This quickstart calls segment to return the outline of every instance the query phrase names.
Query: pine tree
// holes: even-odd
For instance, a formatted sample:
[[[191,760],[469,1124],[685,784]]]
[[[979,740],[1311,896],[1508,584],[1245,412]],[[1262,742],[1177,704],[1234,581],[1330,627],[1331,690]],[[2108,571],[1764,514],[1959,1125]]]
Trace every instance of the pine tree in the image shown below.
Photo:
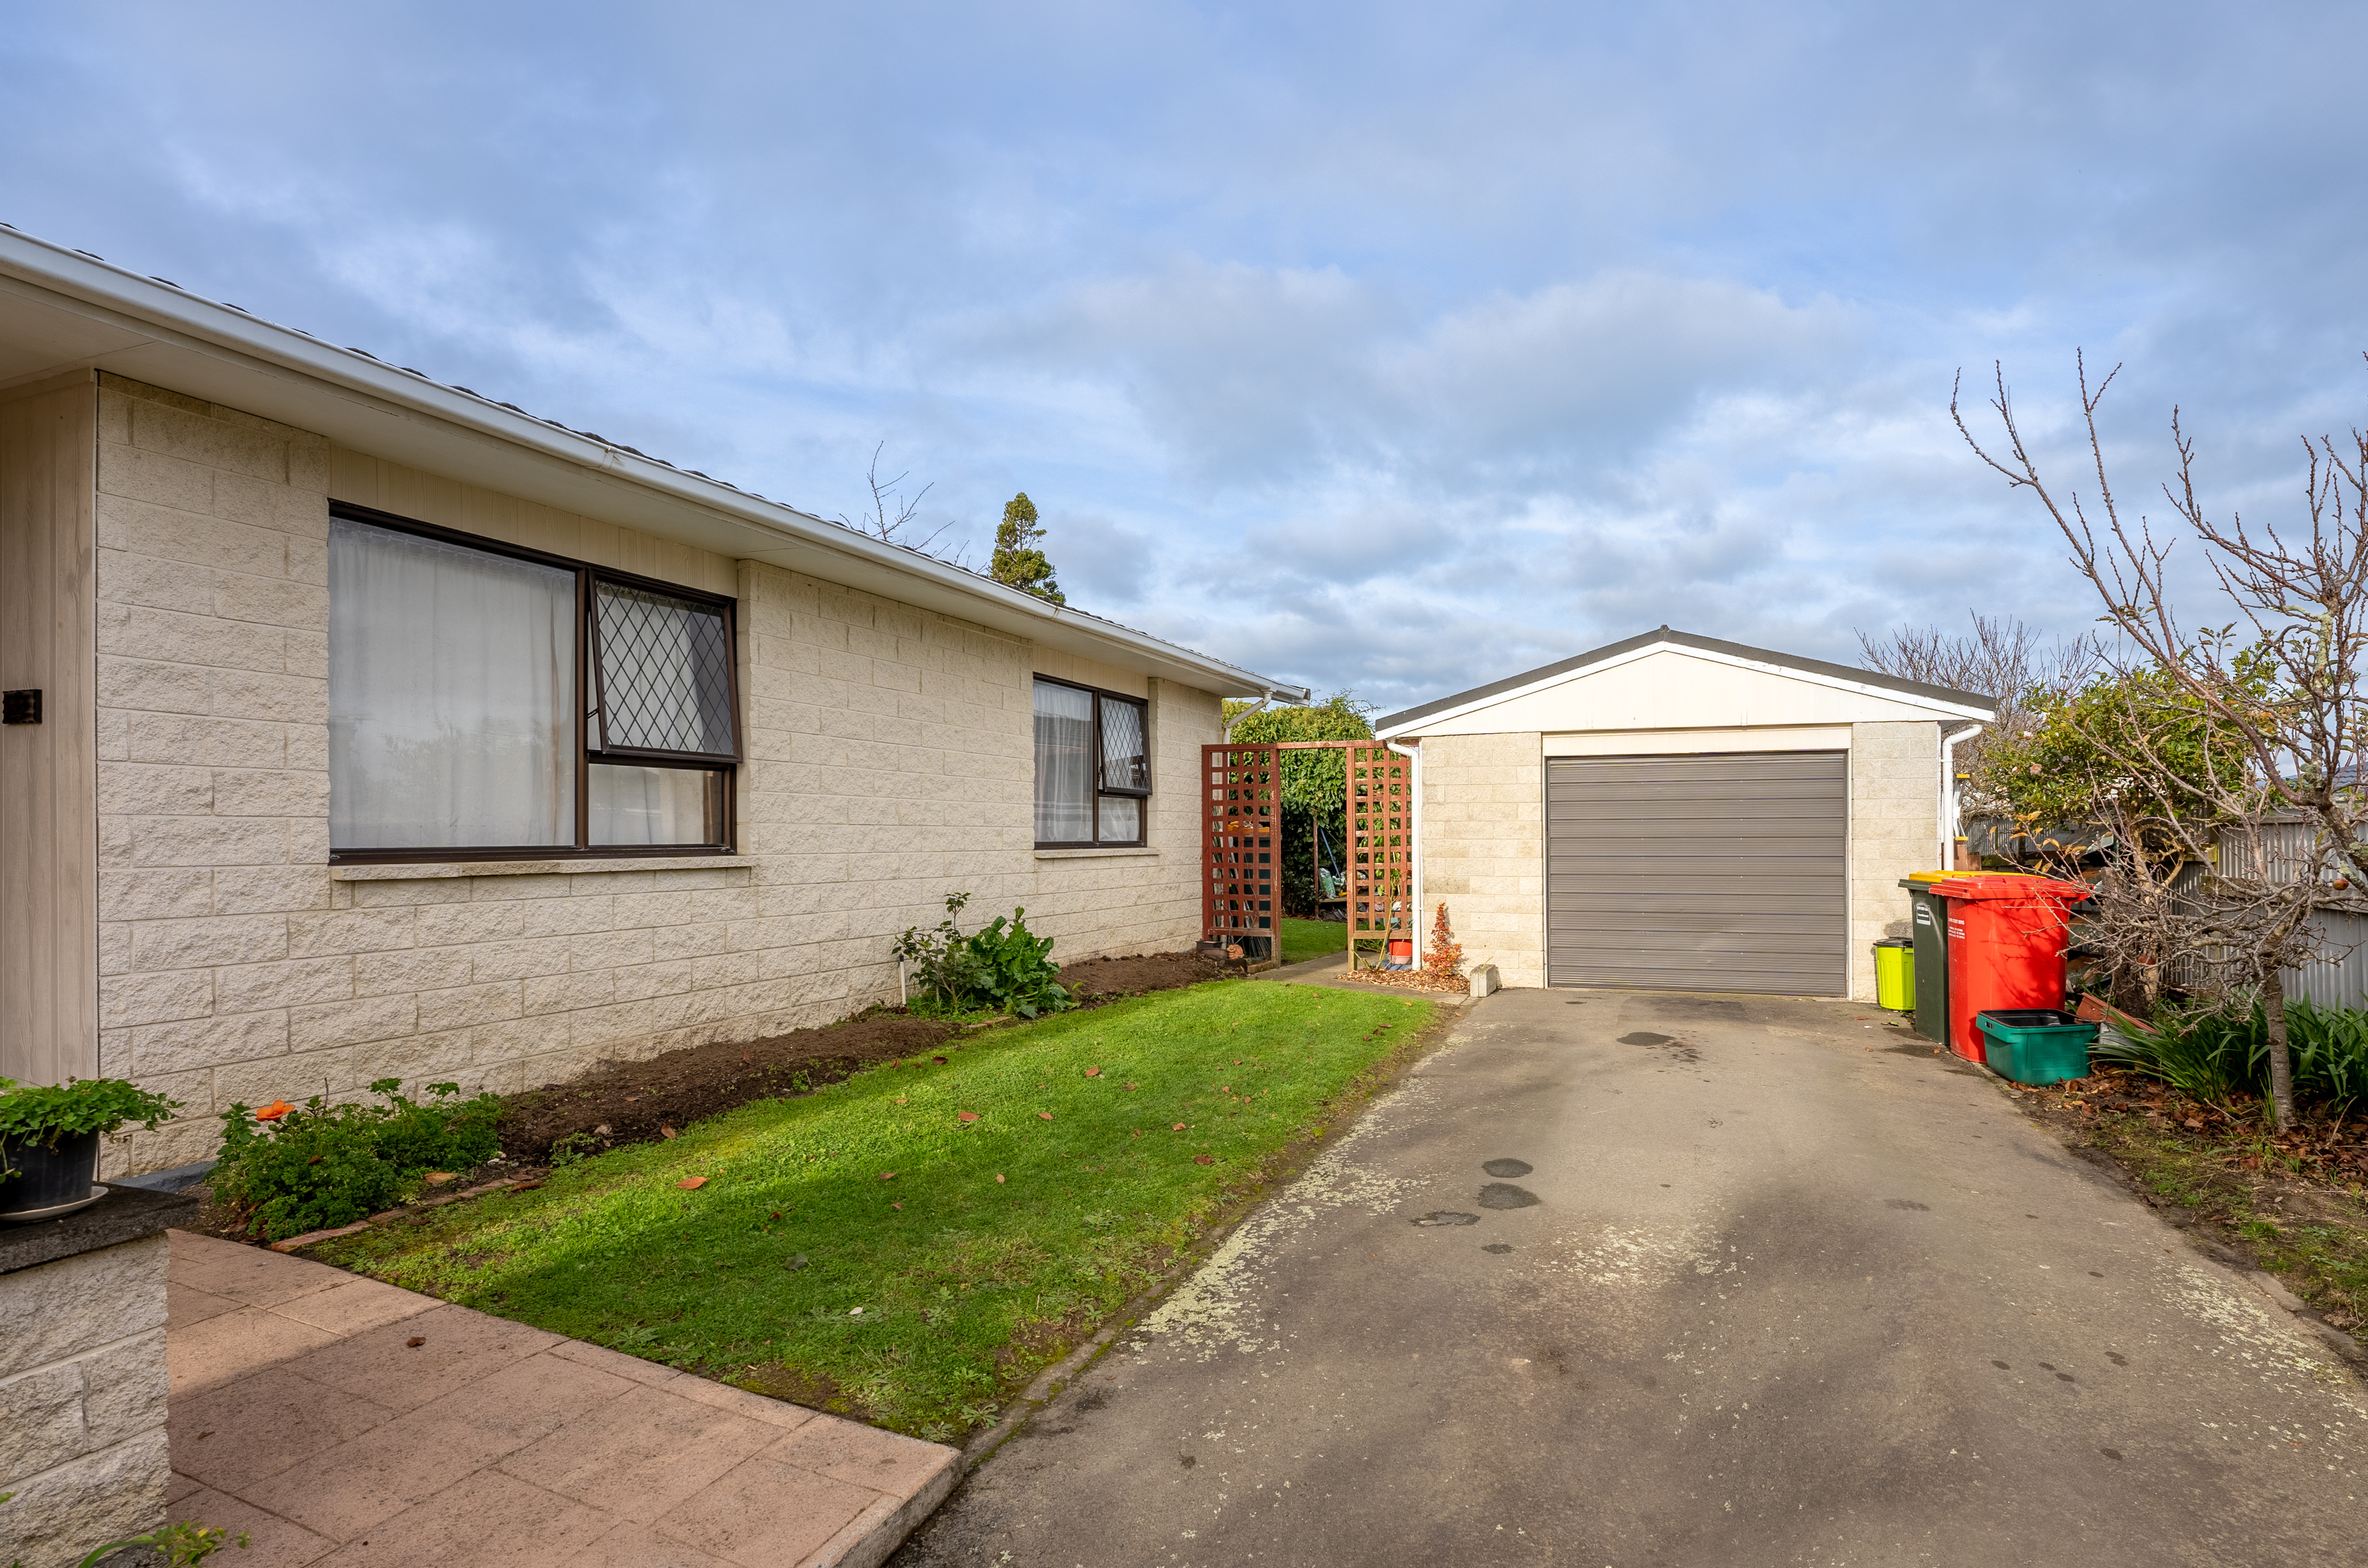
[[[1039,543],[1044,535],[1035,506],[1023,491],[1008,503],[996,537],[989,574],[996,580],[1059,604],[1066,601],[1055,580],[1055,570]]]

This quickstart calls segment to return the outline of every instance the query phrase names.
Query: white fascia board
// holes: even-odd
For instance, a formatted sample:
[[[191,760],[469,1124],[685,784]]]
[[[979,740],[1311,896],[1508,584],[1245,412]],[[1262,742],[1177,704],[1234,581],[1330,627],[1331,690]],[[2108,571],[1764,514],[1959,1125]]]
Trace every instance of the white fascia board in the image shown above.
[[[1856,682],[1767,661],[1746,659],[1671,641],[1659,641],[1586,665],[1423,717],[1405,724],[1375,732],[1379,741],[1420,734],[1428,728],[1500,704],[1507,703],[1665,652],[1931,711],[1935,717],[1987,721],[1995,718],[1995,710],[1947,702],[1884,687]]]
[[[1049,602],[942,562],[575,432],[103,261],[0,226],[0,292],[137,338],[133,344],[96,333],[92,352],[17,379],[29,381],[85,365],[283,423],[361,452],[684,542],[723,555],[798,571],[1090,658],[1128,665],[1224,696],[1308,699],[1307,688],[1276,681],[1096,616]]]

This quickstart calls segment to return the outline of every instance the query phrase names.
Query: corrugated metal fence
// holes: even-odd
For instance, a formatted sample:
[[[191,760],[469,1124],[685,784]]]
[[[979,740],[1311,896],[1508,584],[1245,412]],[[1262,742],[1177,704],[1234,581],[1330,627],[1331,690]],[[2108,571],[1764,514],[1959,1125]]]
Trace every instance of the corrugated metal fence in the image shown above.
[[[2289,997],[2305,997],[2317,1006],[2351,1008],[2368,1006],[2368,917],[2341,911],[2327,911],[2311,922],[2323,960],[2283,972],[2284,991]],[[2271,822],[2254,832],[2223,831],[2216,846],[2222,867],[2232,873],[2294,880],[2305,871],[2315,829],[2307,822]],[[2194,985],[2205,980],[2207,965],[2192,958],[2174,964],[2168,978],[2175,984]],[[2202,880],[2206,868],[2197,863],[2184,868],[2172,883],[2174,892],[2186,891]]]

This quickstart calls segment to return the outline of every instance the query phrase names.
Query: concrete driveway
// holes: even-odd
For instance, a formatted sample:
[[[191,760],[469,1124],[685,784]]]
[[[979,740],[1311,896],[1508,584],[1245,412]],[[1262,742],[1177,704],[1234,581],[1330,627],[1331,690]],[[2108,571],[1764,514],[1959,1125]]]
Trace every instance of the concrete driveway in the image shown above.
[[[1209,1564],[2351,1564],[2368,1551],[2368,1401],[2344,1364],[2283,1310],[2026,1120],[1993,1083],[1866,1008],[1820,1001],[1528,990],[1492,996],[1346,1140],[1241,1229],[1207,1267],[986,1462],[894,1560],[899,1565],[1190,1568]]]

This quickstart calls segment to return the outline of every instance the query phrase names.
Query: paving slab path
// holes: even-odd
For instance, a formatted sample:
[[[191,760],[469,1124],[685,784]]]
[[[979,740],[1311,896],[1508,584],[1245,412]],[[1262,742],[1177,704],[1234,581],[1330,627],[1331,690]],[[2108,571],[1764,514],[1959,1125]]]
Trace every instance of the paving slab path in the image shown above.
[[[293,1568],[299,1564],[436,1568],[566,1564],[575,1568],[873,1568],[953,1486],[956,1451],[773,1400],[292,1256],[175,1231],[167,1295],[172,1516],[251,1534],[253,1548],[216,1560],[241,1568]]]
[[[1829,1002],[1606,992],[1512,991],[1473,1005],[1444,1046],[994,1457],[897,1553],[898,1568],[1201,1568],[1204,1565],[1768,1564],[2357,1564],[2368,1551],[2368,1399],[2340,1354],[2246,1278],[2203,1255],[2119,1184],[2022,1118],[1994,1079],[1946,1058],[1873,1008]]]

